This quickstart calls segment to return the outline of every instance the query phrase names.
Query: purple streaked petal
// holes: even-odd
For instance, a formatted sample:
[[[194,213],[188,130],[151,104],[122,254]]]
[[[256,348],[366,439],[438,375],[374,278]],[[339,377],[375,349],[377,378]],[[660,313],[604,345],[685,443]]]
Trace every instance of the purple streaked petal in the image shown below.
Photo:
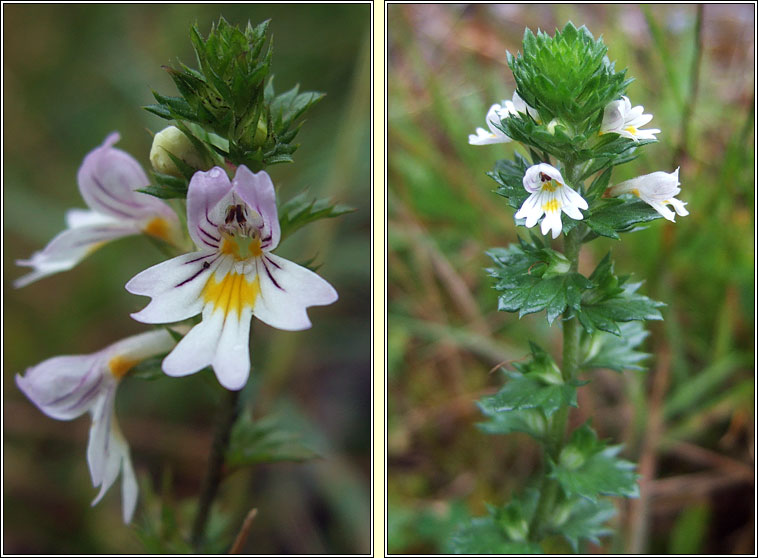
[[[91,208],[101,213],[138,220],[143,220],[152,216],[163,216],[170,218],[174,212],[165,202],[136,190],[149,185],[149,180],[140,165],[131,155],[111,146],[120,139],[117,133],[108,136],[103,144],[92,151],[86,156],[78,172],[79,188],[82,196]]]
[[[271,241],[266,250],[272,250],[276,248],[280,239],[280,229],[276,204],[276,196],[274,186],[268,174],[264,170],[254,174],[244,165],[240,165],[233,181],[235,191],[244,202],[260,214],[263,220],[263,228],[261,232],[261,237],[270,237]]]
[[[198,248],[202,248],[206,243],[200,233],[203,223],[207,222],[214,227],[216,226],[210,218],[213,211],[219,203],[232,189],[232,184],[224,170],[219,167],[215,167],[205,172],[199,171],[194,174],[188,186],[187,205],[187,218],[190,235]]]
[[[277,270],[271,273],[276,282],[272,281],[268,273],[258,274],[261,290],[252,313],[262,321],[273,327],[286,330],[300,330],[309,328],[311,324],[306,312],[307,307],[319,305],[327,305],[336,301],[338,296],[334,288],[317,274],[305,268],[272,254],[266,254],[267,260],[276,266]]]
[[[95,403],[97,388],[102,381],[102,375],[96,368],[100,360],[100,355],[96,353],[92,355],[77,355],[53,357],[27,370],[24,376],[16,375],[16,383],[19,388],[44,414],[59,420],[71,420],[87,412]]]

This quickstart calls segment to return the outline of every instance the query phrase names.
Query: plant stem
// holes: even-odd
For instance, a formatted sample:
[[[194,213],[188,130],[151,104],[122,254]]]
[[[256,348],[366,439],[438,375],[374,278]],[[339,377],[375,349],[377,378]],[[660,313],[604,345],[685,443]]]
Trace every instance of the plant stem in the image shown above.
[[[230,437],[231,429],[237,418],[239,411],[239,401],[240,391],[225,391],[225,395],[222,399],[216,429],[212,443],[206,471],[198,504],[197,512],[191,534],[191,544],[198,553],[204,542],[206,528],[211,507],[217,493],[221,480],[224,460]]]
[[[558,482],[547,477],[547,466],[548,460],[557,461],[565,443],[569,408],[565,406],[556,411],[549,423],[549,431],[546,437],[543,458],[543,475],[537,507],[530,526],[529,539],[534,542],[539,542],[544,538],[546,525],[552,513],[559,490]],[[563,345],[562,376],[565,383],[575,379],[579,364],[580,327],[578,321],[575,317],[569,318],[570,310],[565,311],[563,323]],[[570,265],[569,272],[576,272],[578,268],[578,259],[584,233],[584,228],[580,225],[565,236],[564,255],[569,259]]]

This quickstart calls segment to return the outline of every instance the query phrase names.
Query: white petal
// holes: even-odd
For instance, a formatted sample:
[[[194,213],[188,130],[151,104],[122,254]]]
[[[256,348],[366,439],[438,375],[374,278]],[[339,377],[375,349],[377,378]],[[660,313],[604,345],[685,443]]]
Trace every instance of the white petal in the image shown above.
[[[44,413],[53,418],[60,420],[68,420],[78,417],[92,408],[107,385],[107,379],[103,377],[100,367],[102,359],[98,353],[91,355],[63,356],[51,358],[27,370],[25,376],[16,375],[16,383],[23,393]]]
[[[585,199],[577,192],[570,187],[565,185],[562,192],[565,197],[565,202],[567,205],[571,205],[581,209],[588,209],[588,205]]]
[[[223,260],[213,252],[193,252],[158,264],[138,274],[125,285],[126,290],[133,294],[149,296],[153,299],[143,310],[131,315],[135,320],[147,323],[169,323],[184,320],[201,312],[204,304],[202,292],[212,273]]]
[[[35,268],[33,272],[16,280],[13,285],[18,288],[49,275],[71,269],[87,256],[106,242],[118,238],[139,233],[139,229],[132,223],[118,224],[112,221],[97,225],[89,225],[65,230],[57,235],[44,249],[33,254],[30,259],[17,261],[18,265]]]
[[[675,213],[668,208],[664,205],[655,201],[650,201],[647,203],[661,215],[668,220],[675,223]]]
[[[546,163],[542,163],[532,166],[527,169],[522,181],[525,189],[530,192],[535,192],[542,189],[542,184],[541,175],[543,174],[548,176],[553,180],[562,185],[566,183],[565,182],[560,172],[554,167]]]
[[[163,361],[162,366],[163,370],[167,375],[177,377],[193,374],[206,367],[211,365],[215,357],[218,344],[224,324],[224,313],[220,311],[213,312],[211,306],[207,305],[203,313],[203,321],[191,329]]]
[[[689,211],[684,207],[686,203],[674,198],[667,201],[671,204],[678,215],[683,216],[689,215]]]
[[[239,318],[235,312],[228,313],[225,320],[212,365],[219,382],[227,389],[236,391],[243,388],[247,382],[250,370],[250,351],[249,334],[252,315],[252,308],[244,307]]]
[[[545,226],[545,222],[549,223],[548,227],[552,229],[552,238],[555,239],[561,234],[562,230],[562,226],[561,215],[560,211],[546,213],[546,217],[543,221],[542,228],[543,235],[546,234]]]
[[[481,128],[477,128],[476,135],[470,134],[469,137],[469,144],[474,145],[486,145],[502,143],[508,143],[512,139],[504,134],[496,135]]]
[[[305,308],[316,305],[327,305],[336,301],[338,297],[337,293],[329,283],[312,271],[272,254],[266,254],[256,260],[257,269],[260,280],[261,292],[255,303],[253,314],[262,321],[273,327],[286,330],[300,330],[309,328],[311,324]]]

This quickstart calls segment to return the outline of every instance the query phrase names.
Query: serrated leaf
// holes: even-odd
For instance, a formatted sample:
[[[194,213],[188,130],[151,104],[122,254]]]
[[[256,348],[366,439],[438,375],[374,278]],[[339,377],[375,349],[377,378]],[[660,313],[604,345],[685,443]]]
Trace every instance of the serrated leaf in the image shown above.
[[[635,464],[617,457],[622,446],[607,446],[597,439],[595,432],[586,424],[574,431],[569,442],[562,450],[557,463],[551,460],[549,477],[557,480],[567,497],[579,496],[594,501],[601,495],[637,497],[639,493]]]
[[[660,219],[661,215],[650,206],[642,201],[623,200],[618,198],[604,200],[586,217],[584,221],[590,229],[598,235],[619,239],[618,233],[631,231],[638,224]]]
[[[526,171],[530,165],[521,155],[517,153],[514,160],[500,160],[496,161],[493,171],[487,173],[487,175],[494,179],[499,185],[496,193],[506,198],[510,206],[518,210],[530,194],[523,186],[523,178]]]
[[[485,397],[481,401],[480,408],[487,409],[487,413],[505,413],[528,409],[541,409],[548,418],[561,408],[568,406],[576,407],[576,383],[564,384],[548,384],[537,377],[526,376],[516,373],[509,373],[509,379],[501,390],[494,395]]]
[[[282,239],[309,223],[328,218],[334,218],[355,211],[355,209],[344,205],[334,204],[328,199],[310,199],[307,192],[303,192],[279,206],[278,212]]]
[[[519,318],[527,314],[545,310],[547,315],[547,319],[551,323],[569,307],[578,309],[583,292],[593,287],[589,280],[577,272],[568,272],[568,262],[563,255],[548,248],[529,244],[522,240],[518,245],[514,244],[505,249],[487,252],[497,266],[487,270],[495,280],[493,288],[501,293],[498,299],[498,309],[511,312],[519,312]]]
[[[226,453],[226,460],[227,464],[234,467],[245,466],[261,463],[288,461],[300,462],[319,457],[317,453],[300,443],[300,435],[286,430],[282,427],[280,418],[275,415],[270,415],[254,421],[248,414],[244,414],[235,424],[232,430],[229,447]]]
[[[485,422],[477,423],[477,427],[482,431],[488,434],[497,435],[503,435],[515,432],[521,432],[529,435],[537,440],[545,440],[547,429],[547,420],[543,412],[538,409],[529,409],[506,412],[499,412],[489,406],[487,401],[481,400],[476,402],[482,413],[491,420]]]
[[[639,363],[651,355],[635,350],[644,340],[649,335],[640,322],[632,321],[618,324],[620,332],[619,336],[600,331],[590,334],[583,332],[582,344],[582,352],[584,360],[581,366],[585,369],[606,368],[621,372],[625,370],[646,370]]]
[[[503,531],[497,524],[494,518],[489,516],[473,519],[467,524],[460,527],[453,535],[450,543],[450,547],[453,553],[474,555],[483,554],[543,554],[542,548],[536,543],[526,542],[513,542],[508,540]]]
[[[613,530],[604,524],[615,515],[616,511],[613,503],[606,499],[600,499],[593,501],[577,496],[562,503],[554,515],[557,516],[552,525],[553,529],[567,540],[575,553],[579,551],[579,543],[584,540],[596,544],[600,544],[599,537],[612,534]]]

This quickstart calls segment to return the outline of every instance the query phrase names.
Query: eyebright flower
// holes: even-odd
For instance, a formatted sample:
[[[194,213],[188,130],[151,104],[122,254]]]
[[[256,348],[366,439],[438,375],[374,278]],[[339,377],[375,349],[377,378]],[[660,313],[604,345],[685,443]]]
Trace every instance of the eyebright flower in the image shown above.
[[[577,220],[582,220],[583,216],[579,209],[588,209],[588,204],[580,195],[565,183],[560,172],[549,164],[541,163],[527,168],[523,180],[524,187],[531,195],[524,202],[516,214],[515,219],[526,218],[526,228],[532,228],[544,213],[545,217],[541,225],[541,231],[544,236],[552,228],[552,238],[557,238],[562,231],[561,210],[570,217]]]
[[[617,100],[610,103],[605,107],[600,132],[601,135],[607,133],[615,133],[620,135],[637,141],[641,139],[656,139],[655,134],[660,133],[660,129],[653,129],[641,130],[640,128],[648,123],[652,120],[653,116],[649,114],[643,114],[644,107],[640,105],[632,108],[629,99],[623,95],[621,100]]]
[[[611,187],[608,191],[608,195],[617,196],[628,193],[634,195],[650,205],[662,216],[671,222],[675,222],[675,213],[666,206],[670,204],[678,215],[685,216],[689,214],[685,207],[686,203],[674,198],[680,193],[678,174],[679,167],[674,172],[670,173],[659,171],[628,180]]]
[[[491,106],[486,116],[486,121],[490,130],[489,132],[480,127],[476,129],[476,134],[469,134],[469,144],[474,145],[484,145],[510,142],[511,138],[507,136],[504,132],[496,127],[502,120],[511,116],[519,117],[519,113],[527,113],[539,122],[539,116],[536,110],[529,107],[516,91],[513,93],[512,101],[502,100],[502,104],[495,104]]]
[[[129,448],[118,425],[114,411],[115,393],[121,378],[134,366],[145,359],[168,351],[175,343],[167,331],[159,330],[126,338],[98,352],[87,355],[63,356],[51,358],[27,370],[24,376],[16,375],[16,383],[21,390],[43,413],[57,420],[71,420],[89,411],[92,417],[87,454],[88,463],[93,485],[101,490],[92,503],[93,506],[99,502],[122,471],[122,513],[124,522],[128,524],[133,516],[138,494],[138,488],[130,457]]]
[[[127,283],[126,289],[133,294],[149,296],[153,299],[143,310],[131,316],[138,321],[149,323],[166,323],[184,320],[202,312],[202,322],[190,330],[163,362],[163,371],[170,376],[182,376],[194,373],[211,365],[224,388],[237,391],[245,385],[250,371],[249,346],[250,323],[252,315],[271,326],[286,330],[303,330],[311,326],[305,309],[310,306],[330,304],[337,300],[337,293],[330,284],[313,272],[271,253],[279,243],[280,231],[273,183],[266,172],[252,173],[246,166],[240,165],[232,182],[221,167],[195,173],[188,186],[187,217],[189,231],[198,251],[163,262],[140,273]]]
[[[180,236],[179,220],[168,204],[152,196],[135,191],[149,185],[148,177],[135,159],[123,151],[112,147],[120,138],[119,133],[111,133],[102,144],[86,156],[78,172],[78,185],[82,196],[91,210],[71,209],[66,215],[68,229],[58,234],[44,249],[33,254],[30,259],[17,261],[18,265],[32,267],[34,271],[16,280],[14,286],[22,287],[43,277],[72,268],[91,253],[107,242],[122,237],[142,233],[146,233],[174,243]]]

